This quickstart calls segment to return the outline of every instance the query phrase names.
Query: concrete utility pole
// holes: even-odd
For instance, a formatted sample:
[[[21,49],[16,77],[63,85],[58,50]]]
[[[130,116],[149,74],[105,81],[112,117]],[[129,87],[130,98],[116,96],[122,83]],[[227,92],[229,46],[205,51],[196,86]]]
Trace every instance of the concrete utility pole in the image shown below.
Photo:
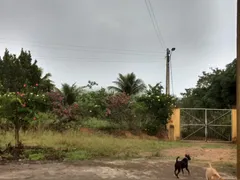
[[[170,51],[167,47],[166,54],[166,94],[169,95],[170,93],[170,65],[169,67],[170,63]]]
[[[236,94],[237,114],[237,179],[240,180],[240,0],[238,0],[237,3],[237,68],[236,85],[237,89]]]
[[[175,51],[175,48],[172,48],[170,51],[169,48],[167,48],[166,51],[166,94],[169,95],[170,93],[170,63],[172,51]]]

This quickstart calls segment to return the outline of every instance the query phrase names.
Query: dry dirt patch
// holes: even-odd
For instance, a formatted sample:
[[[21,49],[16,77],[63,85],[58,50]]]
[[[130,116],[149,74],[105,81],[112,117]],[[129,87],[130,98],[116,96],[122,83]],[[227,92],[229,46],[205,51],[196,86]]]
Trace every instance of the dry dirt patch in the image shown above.
[[[230,162],[235,163],[236,161],[236,149],[224,148],[226,149],[218,148],[210,148],[192,147],[188,147],[186,148],[182,148],[166,149],[161,152],[163,156],[173,157],[177,157],[178,156],[183,157],[185,153],[189,153],[191,155],[192,159],[193,160],[197,160],[215,162],[220,162],[218,161],[225,162]]]
[[[24,180],[28,179],[35,180],[81,180],[99,180],[103,179],[114,180],[138,180],[142,179],[147,180],[176,180],[176,178],[173,174],[173,169],[174,161],[149,160],[143,159],[137,160],[131,160],[125,161],[121,160],[115,161],[84,161],[72,163],[66,163],[32,164],[8,164],[0,166],[0,180],[2,179],[6,180],[10,179],[15,180]],[[186,179],[203,180],[205,179],[204,175],[205,169],[202,167],[191,164],[190,166],[191,176],[185,175],[180,175],[181,179]],[[234,179],[234,178],[226,174],[223,174],[226,179]]]

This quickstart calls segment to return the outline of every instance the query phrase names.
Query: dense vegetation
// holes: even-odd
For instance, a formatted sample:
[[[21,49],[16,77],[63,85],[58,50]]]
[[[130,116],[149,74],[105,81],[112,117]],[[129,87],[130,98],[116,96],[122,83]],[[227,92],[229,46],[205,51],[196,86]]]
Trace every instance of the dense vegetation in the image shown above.
[[[213,108],[226,109],[235,107],[236,103],[236,59],[229,64],[227,64],[225,69],[218,69],[220,68],[213,69],[209,72],[204,72],[199,78],[197,82],[196,87],[192,88],[186,89],[184,93],[182,93],[182,99],[178,103],[179,107],[194,108]]]
[[[172,144],[167,145],[162,142],[144,140],[131,140],[117,139],[111,136],[105,134],[110,133],[125,131],[137,134],[144,134],[155,135],[164,132],[167,123],[176,105],[181,107],[230,108],[236,104],[236,60],[227,65],[225,69],[214,69],[210,72],[203,72],[199,79],[195,88],[187,89],[180,99],[164,94],[161,83],[146,86],[143,80],[139,79],[133,72],[125,75],[121,74],[118,76],[111,87],[94,90],[92,88],[99,85],[95,82],[90,80],[86,85],[69,84],[63,83],[61,88],[58,89],[51,80],[51,73],[43,74],[43,70],[38,66],[37,61],[32,59],[30,52],[21,50],[19,57],[6,50],[3,57],[0,60],[0,128],[1,134],[0,143],[0,147],[15,140],[15,147],[7,145],[6,150],[0,152],[0,157],[3,158],[1,154],[8,153],[15,157],[16,152],[21,152],[21,158],[27,158],[32,160],[51,159],[84,159],[94,157],[110,156],[115,157],[132,155],[136,156],[143,151],[151,152],[157,156],[159,155],[159,149]],[[80,134],[84,128],[89,128],[86,130],[93,130],[94,134],[89,135]],[[24,144],[29,145],[29,149],[13,151],[14,148],[21,149]],[[19,153],[17,157],[20,158]]]
[[[99,85],[93,81],[88,81],[88,85],[78,86],[75,84],[71,85],[63,83],[61,88],[57,89],[52,82],[50,73],[43,75],[42,69],[37,65],[37,61],[32,61],[31,53],[22,50],[18,57],[6,50],[4,55],[0,60],[0,103],[1,131],[11,131],[15,130],[15,139],[16,145],[20,145],[20,139],[19,135],[21,130],[25,131],[48,130],[63,132],[70,129],[77,130],[81,127],[87,126],[92,128],[94,127],[103,131],[110,131],[115,129],[128,130],[136,132],[143,131],[151,135],[156,135],[157,132],[165,126],[175,106],[176,99],[172,96],[168,96],[163,93],[163,88],[160,83],[153,86],[146,86],[142,80],[136,77],[135,73],[131,73],[124,75],[120,74],[116,81],[113,82],[115,86],[109,86],[108,89],[101,88],[100,90],[91,90],[93,86]]]

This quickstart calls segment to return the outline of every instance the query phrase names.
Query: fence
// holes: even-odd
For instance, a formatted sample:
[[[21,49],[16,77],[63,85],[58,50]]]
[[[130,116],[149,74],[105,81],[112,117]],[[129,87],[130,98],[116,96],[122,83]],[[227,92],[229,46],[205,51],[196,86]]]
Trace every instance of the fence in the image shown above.
[[[169,138],[171,140],[195,140],[216,141],[235,141],[236,139],[237,128],[236,123],[236,109],[217,109],[195,108],[180,108],[174,109],[174,111],[172,116],[167,125]]]

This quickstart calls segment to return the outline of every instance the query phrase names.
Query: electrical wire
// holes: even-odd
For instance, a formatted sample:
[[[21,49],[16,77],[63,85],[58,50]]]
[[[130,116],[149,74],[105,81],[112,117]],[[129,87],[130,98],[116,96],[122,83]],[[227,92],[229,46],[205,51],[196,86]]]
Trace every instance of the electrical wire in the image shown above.
[[[145,59],[143,60],[127,61],[129,60],[106,60],[106,58],[90,57],[80,57],[76,58],[72,57],[55,57],[39,56],[33,56],[34,58],[39,59],[43,59],[60,60],[66,60],[64,59],[68,60],[69,63],[71,63],[71,61],[76,60],[79,62],[90,63],[106,63],[104,62],[113,63],[147,63],[145,64],[152,63],[161,63],[159,62],[159,58],[157,59],[150,59],[146,61]]]
[[[145,2],[148,12],[154,28],[156,34],[159,42],[163,49],[165,49],[164,43],[163,43],[161,38],[159,34],[160,29],[156,27],[158,26],[155,25],[155,23],[158,24],[153,20],[156,20],[155,15],[152,8],[151,3],[152,2],[148,1],[150,4],[151,5],[148,5],[147,0],[145,0]],[[151,13],[151,12],[154,14],[153,16]]]
[[[47,44],[32,42],[21,41],[13,40],[8,40],[4,38],[0,38],[0,40],[5,40],[5,43],[4,41],[0,41],[0,44],[8,43],[9,41],[16,42],[24,43],[29,44],[32,46],[42,47],[45,48],[45,47],[55,49],[65,50],[82,51],[98,53],[106,53],[117,54],[132,55],[157,56],[158,56],[165,52],[147,52],[135,50],[121,49],[112,49],[92,47],[80,45],[79,46],[71,45],[65,45],[65,46],[61,44]]]
[[[154,11],[152,5],[151,0],[147,0],[149,1],[150,8],[152,12],[154,20],[155,20],[157,30],[159,34],[160,38],[162,41],[161,40],[164,49],[166,49],[166,46],[162,35],[159,27],[157,21]]]

